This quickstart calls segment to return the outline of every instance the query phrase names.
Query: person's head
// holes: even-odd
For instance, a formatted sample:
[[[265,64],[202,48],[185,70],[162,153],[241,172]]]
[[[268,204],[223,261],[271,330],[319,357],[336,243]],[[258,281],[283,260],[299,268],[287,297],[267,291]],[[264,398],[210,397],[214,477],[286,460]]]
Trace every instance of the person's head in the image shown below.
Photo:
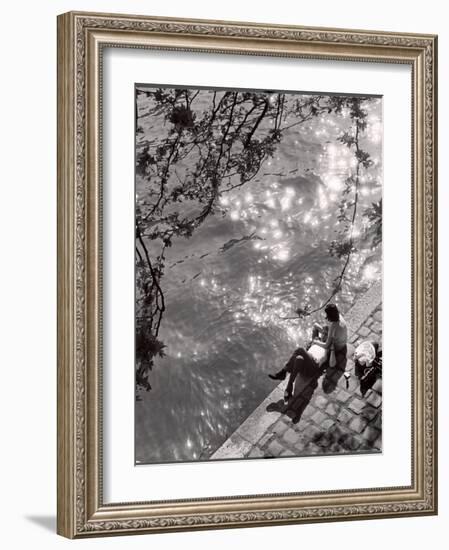
[[[336,305],[331,303],[331,304],[326,305],[325,310],[324,309],[326,316],[327,320],[331,322],[338,322],[339,320],[339,311]]]

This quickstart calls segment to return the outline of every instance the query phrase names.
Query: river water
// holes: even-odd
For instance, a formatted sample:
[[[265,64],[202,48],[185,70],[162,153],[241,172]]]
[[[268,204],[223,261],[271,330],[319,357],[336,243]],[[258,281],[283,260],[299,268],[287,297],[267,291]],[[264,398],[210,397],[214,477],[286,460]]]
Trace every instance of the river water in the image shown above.
[[[273,158],[264,164],[257,179],[226,195],[221,199],[222,215],[209,216],[190,239],[179,238],[168,252],[163,284],[167,307],[158,337],[167,345],[165,358],[156,358],[154,370],[150,373],[151,392],[139,391],[135,409],[136,463],[206,460],[259,404],[277,384],[266,376],[283,365],[296,345],[308,340],[310,323],[323,320],[322,312],[301,320],[284,318],[293,316],[296,308],[309,304],[312,308],[320,305],[331,293],[334,279],[340,273],[344,259],[333,258],[328,251],[337,227],[337,212],[344,180],[355,168],[354,154],[336,138],[352,124],[347,112],[311,121],[293,129],[286,135]],[[363,174],[354,236],[358,238],[357,251],[352,255],[343,286],[335,301],[343,312],[381,276],[381,245],[374,248],[365,236],[363,211],[382,197],[381,144],[381,100],[375,100],[368,105],[368,126],[361,141],[362,147],[369,152],[374,162],[373,166]]]

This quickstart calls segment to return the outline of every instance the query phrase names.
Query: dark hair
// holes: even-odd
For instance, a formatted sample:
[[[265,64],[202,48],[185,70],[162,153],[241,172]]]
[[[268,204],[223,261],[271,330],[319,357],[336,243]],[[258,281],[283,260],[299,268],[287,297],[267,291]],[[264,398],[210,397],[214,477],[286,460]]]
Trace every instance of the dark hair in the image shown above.
[[[334,304],[329,304],[325,307],[325,311],[327,319],[331,322],[338,322],[339,320],[339,311],[336,305]]]

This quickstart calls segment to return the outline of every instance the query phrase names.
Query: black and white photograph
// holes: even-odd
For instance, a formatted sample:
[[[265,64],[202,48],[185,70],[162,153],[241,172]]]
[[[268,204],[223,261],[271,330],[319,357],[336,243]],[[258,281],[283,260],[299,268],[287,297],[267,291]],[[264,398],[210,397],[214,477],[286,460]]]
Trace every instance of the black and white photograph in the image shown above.
[[[382,452],[382,188],[383,105],[381,96],[341,95],[322,92],[207,88],[138,83],[135,88],[135,464],[147,464],[234,459],[257,459]]]
[[[449,438],[444,436],[449,402],[439,390],[449,386],[445,341],[449,328],[449,256],[445,235],[449,233],[449,169],[445,153],[449,142],[449,35],[446,4],[433,0],[404,4],[381,0],[365,8],[359,1],[277,2],[208,1],[68,0],[33,2],[20,0],[2,5],[2,175],[1,361],[2,368],[2,545],[5,549],[90,550],[103,539],[109,548],[173,550],[274,550],[293,545],[344,550],[361,543],[363,550],[388,549],[396,539],[408,550],[440,550],[449,532]]]

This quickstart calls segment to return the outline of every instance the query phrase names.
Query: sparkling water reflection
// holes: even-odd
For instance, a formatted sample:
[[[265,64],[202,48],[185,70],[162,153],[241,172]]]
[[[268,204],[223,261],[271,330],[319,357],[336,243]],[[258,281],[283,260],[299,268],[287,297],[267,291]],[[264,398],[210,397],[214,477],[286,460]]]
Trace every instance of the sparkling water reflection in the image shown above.
[[[321,312],[304,320],[283,319],[293,316],[296,308],[309,303],[314,308],[329,296],[344,261],[329,255],[329,244],[335,237],[337,209],[344,183],[356,163],[353,153],[336,139],[351,123],[347,112],[324,119],[315,119],[287,133],[274,157],[265,164],[258,178],[244,186],[223,195],[220,202],[222,213],[211,216],[198,228],[190,239],[179,238],[167,253],[167,267],[163,282],[167,307],[160,330],[160,338],[167,346],[167,357],[156,359],[151,376],[152,391],[139,393],[140,400],[136,403],[136,460],[141,463],[207,459],[270,392],[276,384],[266,376],[285,362],[295,345],[307,340],[311,323],[322,318]],[[359,236],[358,249],[352,256],[342,289],[336,301],[343,311],[381,275],[381,246],[373,250],[364,235],[365,217],[358,215],[353,237]],[[369,104],[368,125],[361,144],[374,160],[360,187],[359,213],[381,198],[381,100]],[[145,191],[137,183],[138,197]]]

